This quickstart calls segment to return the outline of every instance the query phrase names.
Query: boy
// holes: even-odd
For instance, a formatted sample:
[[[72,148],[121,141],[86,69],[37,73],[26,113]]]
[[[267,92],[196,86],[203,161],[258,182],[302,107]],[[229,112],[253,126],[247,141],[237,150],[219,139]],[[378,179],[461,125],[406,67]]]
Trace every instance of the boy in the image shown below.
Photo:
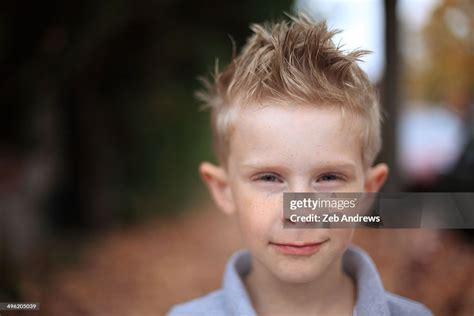
[[[240,54],[220,73],[216,70],[215,79],[200,96],[210,108],[215,150],[220,164],[202,163],[199,171],[217,205],[225,213],[234,215],[239,225],[243,241],[248,250],[235,253],[228,263],[224,277],[223,288],[208,295],[173,307],[169,315],[352,315],[364,316],[401,315],[431,315],[430,311],[419,303],[385,292],[375,267],[367,254],[360,249],[349,245],[354,229],[283,229],[283,192],[377,192],[383,184],[389,171],[385,164],[372,165],[381,146],[379,105],[367,77],[355,62],[367,52],[357,51],[346,54],[332,43],[334,32],[328,31],[325,23],[316,24],[306,16],[270,25],[252,25],[253,32]]]

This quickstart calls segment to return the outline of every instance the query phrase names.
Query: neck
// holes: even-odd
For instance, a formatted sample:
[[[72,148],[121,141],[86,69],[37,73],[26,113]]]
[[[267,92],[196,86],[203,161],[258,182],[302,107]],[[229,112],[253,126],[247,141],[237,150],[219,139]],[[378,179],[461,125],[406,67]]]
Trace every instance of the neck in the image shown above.
[[[343,272],[341,260],[327,271],[321,274],[317,279],[304,283],[290,283],[279,279],[256,260],[254,260],[251,271],[245,280],[245,284],[247,288],[254,307],[258,315],[306,315],[310,314],[319,315],[352,315],[352,310],[355,303],[355,288],[354,283],[351,278]]]

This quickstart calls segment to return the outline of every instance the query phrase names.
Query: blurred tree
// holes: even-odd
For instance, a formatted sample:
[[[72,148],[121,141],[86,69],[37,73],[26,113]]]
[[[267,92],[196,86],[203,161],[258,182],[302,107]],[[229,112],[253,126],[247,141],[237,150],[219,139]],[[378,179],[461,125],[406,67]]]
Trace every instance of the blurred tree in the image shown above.
[[[407,54],[407,62],[404,74],[404,89],[410,101],[422,101],[427,104],[442,105],[447,107],[464,121],[466,127],[467,141],[456,163],[447,171],[431,183],[415,185],[409,189],[420,191],[449,192],[474,192],[474,179],[472,175],[474,171],[474,79],[474,9],[474,2],[467,0],[441,0],[422,29],[419,40],[422,44],[414,54]],[[472,243],[474,240],[474,230],[463,231]],[[415,58],[420,52],[422,58]]]
[[[382,103],[384,116],[387,118],[382,126],[382,130],[383,148],[378,159],[380,161],[386,163],[390,166],[390,174],[384,187],[383,190],[387,192],[395,192],[399,190],[400,183],[399,174],[396,159],[396,132],[398,121],[398,115],[400,104],[399,88],[400,72],[399,67],[400,63],[399,42],[399,26],[397,16],[397,0],[384,0],[385,29],[385,68],[383,81],[381,86],[382,90]]]
[[[187,1],[142,1],[118,0],[66,2],[50,0],[18,2],[10,1],[0,3],[0,96],[2,101],[0,120],[0,179],[0,209],[5,209],[9,216],[2,216],[1,226],[9,230],[2,234],[0,264],[9,260],[10,269],[18,260],[26,260],[23,254],[40,245],[51,232],[61,239],[74,231],[92,227],[99,228],[137,218],[150,213],[173,214],[190,196],[190,192],[198,186],[197,165],[200,160],[210,158],[211,154],[206,114],[200,113],[192,92],[198,87],[197,76],[211,71],[216,56],[225,61],[230,59],[232,48],[229,33],[240,47],[249,33],[248,24],[282,16],[282,12],[291,8],[289,0],[224,2],[220,1],[191,2]],[[18,255],[12,252],[18,245],[22,250]]]
[[[473,101],[474,81],[474,73],[468,70],[474,69],[474,2],[467,0],[442,0],[434,11],[422,30],[421,39],[423,43],[423,59],[417,59],[417,63],[410,64],[410,70],[406,77],[406,83],[405,88],[408,92],[410,99],[427,100],[437,103],[446,103],[462,116],[467,113],[468,104]]]
[[[165,213],[177,201],[183,201],[182,194],[197,183],[196,168],[198,160],[210,155],[207,137],[206,115],[198,115],[198,106],[193,97],[193,92],[197,87],[196,76],[208,72],[218,55],[227,61],[231,54],[231,43],[227,35],[231,33],[240,46],[247,33],[250,22],[281,16],[281,12],[290,8],[289,1],[272,2],[270,7],[262,1],[231,3],[212,1],[205,3],[195,3],[184,1],[115,1],[64,3],[55,1],[3,4],[1,30],[2,52],[2,75],[0,90],[2,98],[1,147],[20,152],[23,157],[27,157],[39,149],[49,145],[50,159],[58,173],[55,184],[53,203],[47,206],[59,226],[81,224],[102,225],[116,215],[115,210],[122,210],[122,215],[149,209]]]

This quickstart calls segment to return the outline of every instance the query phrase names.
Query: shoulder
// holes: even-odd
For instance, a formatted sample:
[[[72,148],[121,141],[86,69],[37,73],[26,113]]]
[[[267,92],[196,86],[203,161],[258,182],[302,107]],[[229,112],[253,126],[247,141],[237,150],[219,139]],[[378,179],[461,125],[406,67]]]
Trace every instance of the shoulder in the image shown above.
[[[206,295],[174,306],[168,311],[167,316],[188,316],[221,315],[226,315],[224,300],[222,290],[217,290]]]
[[[400,316],[404,315],[429,316],[433,315],[431,311],[427,307],[420,303],[386,291],[386,297],[390,312],[390,315]]]

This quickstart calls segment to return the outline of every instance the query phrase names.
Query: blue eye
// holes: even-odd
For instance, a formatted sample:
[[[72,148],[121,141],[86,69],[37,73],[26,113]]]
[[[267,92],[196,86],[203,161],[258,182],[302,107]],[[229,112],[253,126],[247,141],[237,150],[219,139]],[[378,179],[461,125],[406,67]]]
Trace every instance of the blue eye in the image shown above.
[[[318,179],[318,183],[320,181],[333,181],[341,179],[337,176],[333,174],[327,174],[322,176]]]
[[[264,182],[281,182],[281,181],[277,176],[270,174],[264,174],[257,179]]]

